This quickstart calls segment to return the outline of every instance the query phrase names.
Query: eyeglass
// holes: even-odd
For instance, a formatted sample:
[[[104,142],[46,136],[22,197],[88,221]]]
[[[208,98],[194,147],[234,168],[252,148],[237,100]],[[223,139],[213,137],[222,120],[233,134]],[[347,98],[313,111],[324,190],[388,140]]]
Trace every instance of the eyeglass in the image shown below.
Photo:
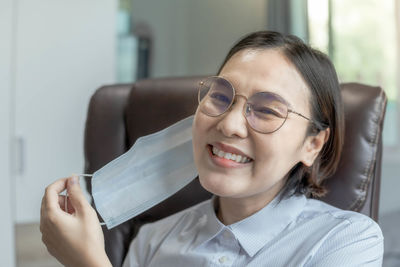
[[[280,96],[271,92],[257,92],[248,98],[245,96],[236,93],[234,88],[228,80],[218,76],[211,76],[200,82],[198,92],[198,99],[200,110],[208,116],[216,117],[226,113],[233,104],[236,96],[240,96],[246,98],[246,105],[244,105],[243,113],[248,123],[252,129],[258,132],[267,134],[272,133],[280,129],[287,119],[290,112],[303,118],[316,125],[312,120],[301,114],[289,108],[289,104]]]

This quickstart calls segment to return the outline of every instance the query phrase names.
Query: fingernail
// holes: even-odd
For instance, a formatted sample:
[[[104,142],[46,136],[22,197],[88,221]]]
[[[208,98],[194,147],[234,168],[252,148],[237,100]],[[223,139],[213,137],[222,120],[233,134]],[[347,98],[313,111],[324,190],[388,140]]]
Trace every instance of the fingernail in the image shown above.
[[[78,177],[76,175],[72,175],[74,176],[71,176],[70,180],[69,180],[71,185],[77,184],[78,180]]]

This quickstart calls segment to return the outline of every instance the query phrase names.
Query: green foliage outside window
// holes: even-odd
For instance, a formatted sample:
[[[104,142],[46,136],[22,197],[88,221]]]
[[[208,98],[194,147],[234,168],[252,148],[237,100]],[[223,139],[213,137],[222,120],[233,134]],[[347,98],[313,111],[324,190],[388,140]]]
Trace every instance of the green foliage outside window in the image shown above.
[[[310,44],[324,52],[329,54],[334,63],[341,82],[358,82],[370,85],[381,86],[385,91],[389,99],[385,121],[385,128],[383,134],[383,138],[385,146],[397,146],[398,132],[398,75],[400,62],[398,53],[399,47],[398,25],[396,21],[399,16],[395,0],[308,0],[308,15]]]

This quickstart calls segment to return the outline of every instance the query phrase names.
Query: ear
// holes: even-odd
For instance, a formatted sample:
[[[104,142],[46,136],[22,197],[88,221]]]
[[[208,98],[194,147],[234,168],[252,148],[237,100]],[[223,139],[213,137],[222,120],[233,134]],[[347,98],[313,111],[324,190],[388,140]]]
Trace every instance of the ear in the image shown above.
[[[312,166],[319,153],[322,149],[324,145],[327,141],[329,137],[330,133],[330,128],[324,129],[326,130],[321,131],[316,135],[312,136],[308,136],[305,141],[302,150],[302,157],[301,161],[304,165],[308,167]]]

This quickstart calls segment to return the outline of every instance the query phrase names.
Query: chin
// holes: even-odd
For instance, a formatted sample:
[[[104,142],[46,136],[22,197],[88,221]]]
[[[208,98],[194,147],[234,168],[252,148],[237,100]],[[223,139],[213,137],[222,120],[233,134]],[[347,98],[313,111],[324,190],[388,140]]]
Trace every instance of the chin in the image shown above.
[[[238,187],[233,185],[231,178],[227,177],[215,177],[215,175],[200,175],[199,173],[199,179],[200,183],[204,189],[213,194],[217,196],[224,197],[233,197],[241,194],[234,189],[236,188],[244,188],[242,187]]]

